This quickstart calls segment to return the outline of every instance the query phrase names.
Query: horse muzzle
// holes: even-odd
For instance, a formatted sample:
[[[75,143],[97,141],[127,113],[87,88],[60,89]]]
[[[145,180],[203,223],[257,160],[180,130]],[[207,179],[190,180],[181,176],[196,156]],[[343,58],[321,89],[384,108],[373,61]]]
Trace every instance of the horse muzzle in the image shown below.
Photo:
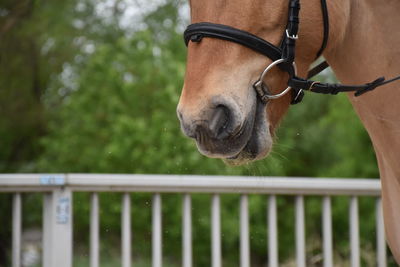
[[[251,135],[251,131],[253,127],[255,112],[255,108],[248,114],[243,114],[240,108],[232,100],[222,97],[217,96],[209,102],[211,105],[198,110],[182,108],[182,105],[178,106],[177,113],[181,124],[181,128],[185,135],[196,140],[197,147],[201,153],[209,157],[220,158],[227,158],[236,156],[245,146],[248,140]]]
[[[195,139],[198,149],[203,155],[214,158],[223,158],[227,163],[237,165],[246,162],[264,157],[269,151],[272,145],[272,139],[269,131],[265,107],[259,100],[252,98],[257,102],[252,105],[250,110],[244,115],[238,105],[226,98],[217,97],[210,102],[214,104],[206,108],[191,113],[189,109],[182,108],[191,105],[182,105],[178,106],[177,113],[181,123],[181,128],[185,135],[191,138]]]

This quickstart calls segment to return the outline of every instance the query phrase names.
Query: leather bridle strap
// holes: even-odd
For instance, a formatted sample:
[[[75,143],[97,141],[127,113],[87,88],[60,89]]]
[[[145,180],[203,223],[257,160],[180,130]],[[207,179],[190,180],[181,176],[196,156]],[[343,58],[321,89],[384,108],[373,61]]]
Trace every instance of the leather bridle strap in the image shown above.
[[[185,31],[184,36],[185,44],[188,45],[189,41],[196,42],[200,42],[204,37],[208,37],[221,39],[237,43],[247,47],[253,50],[266,56],[274,61],[280,59],[282,54],[281,49],[273,45],[267,41],[259,37],[245,31],[240,30],[226,25],[210,23],[206,22],[202,22],[189,25]]]
[[[285,37],[280,48],[259,37],[248,32],[237,29],[226,25],[203,22],[201,23],[192,24],[188,26],[184,33],[184,38],[186,46],[188,45],[189,41],[200,42],[203,37],[208,37],[217,38],[237,43],[247,47],[264,55],[271,59],[273,61],[280,59],[282,55],[282,48],[284,48],[286,36]],[[321,5],[324,29],[323,32],[323,39],[322,44],[317,54],[316,58],[318,58],[323,52],[326,47],[329,37],[329,20],[326,0],[321,0]],[[308,71],[307,78],[310,78],[318,74],[330,66],[328,63],[325,61]],[[280,64],[281,69],[288,71],[289,65],[286,65],[286,68]],[[298,26],[298,18],[296,23]],[[289,15],[288,21],[291,15]]]
[[[184,36],[185,44],[188,45],[189,41],[196,42],[201,42],[204,37],[215,38],[237,43],[253,50],[269,58],[273,61],[275,61],[282,58],[282,49],[257,36],[245,31],[231,27],[226,25],[204,22],[192,24],[185,29]],[[280,64],[279,67],[284,71],[291,73],[293,72],[293,68],[291,64]]]
[[[316,58],[320,57],[325,49],[327,45],[329,37],[329,18],[327,5],[326,0],[321,0],[321,7],[323,22],[323,41],[319,51],[318,52]]]
[[[290,86],[303,88],[303,90],[308,90],[312,92],[326,94],[330,94],[335,95],[341,92],[350,92],[355,91],[355,96],[359,96],[381,86],[400,80],[400,75],[386,81],[384,77],[380,77],[373,81],[369,83],[361,85],[345,85],[337,84],[323,83],[315,81],[302,79],[298,77],[289,80],[288,85]]]
[[[185,44],[188,45],[189,41],[195,42],[199,42],[205,37],[216,38],[240,44],[268,57],[273,61],[264,71],[257,82],[253,86],[261,100],[266,103],[271,99],[275,99],[282,96],[291,89],[292,97],[292,104],[300,103],[304,95],[303,90],[308,90],[316,93],[331,94],[336,94],[340,92],[346,92],[355,91],[355,96],[361,95],[378,87],[395,81],[400,80],[400,76],[394,78],[386,81],[384,77],[379,78],[370,83],[359,85],[349,85],[322,83],[308,79],[317,74],[330,65],[325,62],[320,64],[310,71],[307,80],[296,76],[296,70],[294,66],[296,42],[298,36],[300,0],[289,0],[289,10],[287,27],[280,48],[259,37],[248,32],[225,25],[217,24],[206,22],[192,24],[188,26],[184,33]],[[269,68],[275,65],[289,74],[288,85],[289,87],[280,93],[275,95],[271,95],[267,87],[263,84],[263,79]],[[319,56],[326,47],[329,35],[329,21],[326,0],[321,0],[322,13],[324,24],[324,35],[322,45],[318,53]]]
[[[329,28],[330,30],[329,23],[329,18],[327,5],[326,0],[321,0],[321,8],[323,23],[323,40],[320,48],[317,54],[316,59],[317,59],[321,56],[327,45],[329,37]],[[324,70],[329,67],[329,64],[325,61],[323,61],[316,66],[309,70],[308,74],[307,75],[307,79],[309,79],[320,73]]]
[[[288,85],[293,88],[302,88],[303,90],[307,90],[315,93],[330,94],[335,95],[341,92],[348,92],[355,91],[355,96],[359,96],[378,87],[390,82],[394,81],[394,79],[385,82],[385,78],[381,77],[373,81],[373,82],[361,85],[345,85],[337,84],[323,83],[315,81],[303,79],[298,77],[294,77],[288,81]],[[400,77],[396,77],[395,80],[400,79]]]
[[[309,71],[307,75],[307,79],[309,79],[320,73],[324,70],[329,67],[329,64],[325,61],[322,62],[316,66],[314,67],[310,70]]]

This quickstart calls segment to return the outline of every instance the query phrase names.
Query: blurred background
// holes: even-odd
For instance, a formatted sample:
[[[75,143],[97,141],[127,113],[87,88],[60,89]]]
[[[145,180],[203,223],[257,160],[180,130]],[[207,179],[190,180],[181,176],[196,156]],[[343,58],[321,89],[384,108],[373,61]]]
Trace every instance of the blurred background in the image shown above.
[[[266,176],[351,177],[375,178],[379,176],[374,154],[369,138],[344,95],[330,96],[307,94],[302,104],[291,107],[279,130],[273,152],[267,159],[241,167],[231,167],[216,159],[209,159],[199,154],[193,141],[182,136],[175,113],[185,70],[186,49],[181,35],[189,19],[188,1],[168,0],[69,0],[57,1],[35,0],[0,0],[0,173],[68,173],[72,172],[95,173],[139,173]],[[120,194],[104,193],[100,195],[101,207],[101,246],[102,266],[118,266],[120,246]],[[148,266],[151,250],[151,194],[132,194],[133,262],[140,266]],[[181,240],[180,195],[165,195],[163,201],[164,246],[164,256],[168,266],[179,266]],[[195,266],[210,266],[209,210],[210,195],[193,195],[194,262]],[[239,243],[238,196],[225,195],[222,199],[222,225],[224,262],[226,266],[238,266],[238,249]],[[252,265],[266,266],[266,196],[250,196],[250,209]],[[88,233],[89,195],[85,193],[74,193],[74,266],[88,266]],[[336,262],[345,266],[349,254],[348,243],[348,198],[334,198],[333,209],[334,242]],[[24,198],[24,210],[29,210],[30,215],[23,218],[26,240],[33,240],[30,249],[34,259],[25,266],[35,266],[40,259],[40,245],[34,246],[40,239],[42,195],[31,194]],[[306,202],[308,260],[313,267],[321,265],[320,200],[309,197]],[[294,259],[294,236],[282,233],[293,232],[293,199],[288,197],[278,201],[280,238],[279,253],[282,262],[289,266]],[[368,266],[374,256],[374,200],[360,198],[362,263]],[[11,195],[0,193],[0,266],[9,266],[11,242]],[[333,75],[326,71],[319,79],[332,81]]]

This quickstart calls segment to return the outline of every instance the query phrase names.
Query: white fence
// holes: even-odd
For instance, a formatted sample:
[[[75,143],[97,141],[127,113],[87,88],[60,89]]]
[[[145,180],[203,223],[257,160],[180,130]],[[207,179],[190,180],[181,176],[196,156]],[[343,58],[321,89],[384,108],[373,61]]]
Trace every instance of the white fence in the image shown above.
[[[183,193],[182,214],[182,266],[192,267],[192,236],[191,193],[212,193],[211,210],[211,227],[212,267],[222,267],[220,216],[220,194],[229,193],[240,194],[240,267],[250,267],[249,221],[248,194],[268,194],[268,265],[272,267],[278,266],[277,195],[295,195],[295,217],[296,257],[297,266],[306,266],[304,196],[313,195],[322,196],[323,263],[325,267],[333,267],[331,196],[339,195],[350,196],[349,217],[351,257],[351,266],[360,266],[360,252],[358,196],[370,196],[376,198],[376,230],[377,266],[386,266],[386,248],[382,215],[379,179],[330,179],[308,178],[251,177],[152,175],[80,174],[53,174],[49,175],[37,174],[1,174],[0,179],[0,192],[13,192],[12,245],[12,257],[13,267],[19,267],[21,256],[21,233],[22,229],[21,196],[24,192],[44,192],[43,217],[43,267],[72,267],[72,232],[73,228],[72,207],[73,192],[82,191],[91,192],[90,233],[90,267],[99,267],[99,205],[98,192],[119,192],[123,193],[121,226],[122,230],[122,267],[131,266],[131,207],[130,192],[153,192],[152,211],[152,267],[162,267],[162,218],[161,214],[162,200],[161,193]]]

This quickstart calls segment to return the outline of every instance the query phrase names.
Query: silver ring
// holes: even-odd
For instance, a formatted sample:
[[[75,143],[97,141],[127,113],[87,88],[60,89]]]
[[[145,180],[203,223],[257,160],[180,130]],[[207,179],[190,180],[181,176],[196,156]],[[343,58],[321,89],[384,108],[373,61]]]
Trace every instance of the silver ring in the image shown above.
[[[279,98],[283,96],[291,90],[291,88],[290,86],[288,87],[280,93],[274,95],[268,94],[269,92],[267,88],[264,85],[263,81],[267,73],[275,66],[285,61],[285,59],[278,59],[267,66],[260,76],[259,80],[255,83],[255,86],[258,87],[262,88],[265,94],[264,96],[268,99],[275,99]],[[297,68],[295,62],[293,62],[293,64],[295,75],[297,75]]]

